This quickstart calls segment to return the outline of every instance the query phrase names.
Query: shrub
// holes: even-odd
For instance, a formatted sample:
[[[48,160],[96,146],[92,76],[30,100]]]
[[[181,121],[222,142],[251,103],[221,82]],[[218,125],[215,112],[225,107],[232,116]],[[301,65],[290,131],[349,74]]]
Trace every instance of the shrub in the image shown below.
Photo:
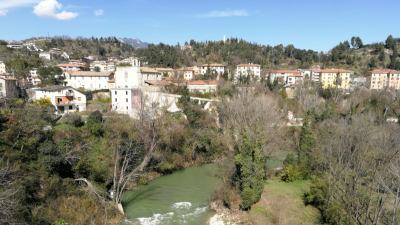
[[[84,123],[80,115],[73,113],[69,113],[71,114],[67,114],[63,117],[62,122],[67,123],[65,124],[69,124],[75,127],[80,127],[84,125]]]

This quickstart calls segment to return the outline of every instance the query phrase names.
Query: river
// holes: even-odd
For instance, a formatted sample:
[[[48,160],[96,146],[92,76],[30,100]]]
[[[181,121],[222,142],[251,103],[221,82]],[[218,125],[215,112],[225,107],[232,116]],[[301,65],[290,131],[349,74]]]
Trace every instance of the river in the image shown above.
[[[208,203],[219,183],[219,179],[216,175],[217,165],[205,165],[205,166],[190,168],[168,175],[158,178],[146,185],[141,186],[132,191],[128,191],[124,196],[123,206],[130,224],[151,225],[205,225],[213,213],[208,207]]]

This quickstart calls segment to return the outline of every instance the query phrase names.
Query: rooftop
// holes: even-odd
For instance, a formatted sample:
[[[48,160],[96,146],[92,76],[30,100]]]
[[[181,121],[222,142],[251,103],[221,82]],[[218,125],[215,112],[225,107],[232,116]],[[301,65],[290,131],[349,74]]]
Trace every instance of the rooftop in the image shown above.
[[[385,74],[396,73],[400,73],[400,71],[389,69],[375,69],[369,72],[372,74]]]
[[[254,64],[251,63],[247,64],[242,64],[236,65],[239,67],[260,67],[260,65],[258,64]]]
[[[330,69],[321,69],[320,72],[323,73],[353,73],[353,71],[344,69],[328,68]]]
[[[96,77],[108,77],[112,75],[114,73],[110,72],[102,72],[86,71],[70,71],[67,73],[71,76],[79,76]]]
[[[187,84],[190,85],[218,85],[218,81],[216,80],[190,80],[192,81],[188,81]]]
[[[160,72],[153,68],[147,67],[140,67],[140,71],[143,73],[155,73],[159,74]]]

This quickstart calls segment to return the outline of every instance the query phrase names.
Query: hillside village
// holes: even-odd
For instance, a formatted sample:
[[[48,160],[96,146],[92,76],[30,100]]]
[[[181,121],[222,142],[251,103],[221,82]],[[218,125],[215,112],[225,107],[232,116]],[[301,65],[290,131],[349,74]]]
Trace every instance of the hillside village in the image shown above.
[[[261,46],[233,39],[215,42],[198,43],[193,41],[182,46],[150,45],[139,49],[134,49],[114,38],[66,39],[36,39],[19,42],[0,42],[0,152],[16,166],[9,169],[23,175],[22,182],[15,180],[0,186],[0,190],[18,187],[22,197],[6,192],[9,203],[4,208],[11,221],[27,221],[32,224],[60,225],[73,224],[108,224],[134,223],[129,219],[137,219],[142,224],[162,224],[178,212],[183,214],[176,220],[185,221],[196,213],[205,215],[208,225],[272,224],[291,225],[300,221],[303,225],[340,224],[352,224],[361,217],[366,221],[385,221],[365,224],[394,225],[400,220],[399,170],[400,64],[397,49],[400,41],[390,36],[386,42],[362,46],[359,40],[350,47],[350,43],[341,43],[326,54],[297,49],[292,46]],[[171,182],[181,192],[199,192],[213,187],[197,209],[183,199],[168,205],[167,212],[156,212],[150,207],[151,214],[138,217],[130,206],[146,199],[147,193],[158,189],[148,184],[160,177],[179,174],[190,180],[191,188],[180,187],[179,177]],[[195,170],[194,175],[184,175],[186,171],[197,167],[208,171],[208,165],[221,182],[217,185],[202,180],[209,178]],[[144,186],[144,198],[140,199],[133,193]],[[218,46],[227,50],[216,53]],[[12,207],[18,207],[19,211],[14,213]]]
[[[20,50],[24,48],[35,54],[48,65],[54,64],[60,69],[59,74],[53,74],[59,81],[56,87],[49,87],[41,81],[37,68],[31,68],[23,79],[17,79],[15,72],[6,67],[5,61],[0,61],[1,96],[7,98],[15,98],[20,96],[24,93],[29,93],[30,101],[36,101],[43,98],[49,98],[55,109],[56,113],[61,115],[71,111],[84,111],[87,103],[83,93],[87,91],[102,93],[111,99],[109,110],[127,114],[133,117],[140,107],[145,98],[149,105],[156,103],[161,107],[175,109],[177,100],[180,96],[175,89],[167,88],[173,86],[181,88],[186,87],[193,97],[206,97],[207,101],[211,102],[217,99],[218,88],[222,81],[231,81],[238,86],[254,84],[258,82],[278,86],[284,90],[289,98],[294,98],[296,87],[301,86],[304,81],[310,81],[327,90],[338,90],[347,94],[359,88],[368,88],[374,90],[392,89],[396,90],[400,89],[400,70],[373,68],[365,74],[356,74],[352,69],[336,68],[322,68],[318,64],[309,68],[289,69],[262,69],[261,65],[250,62],[243,62],[234,66],[235,70],[230,70],[228,65],[214,62],[179,68],[153,67],[134,56],[127,58],[121,58],[111,57],[105,60],[96,60],[96,56],[87,56],[81,59],[69,59],[73,53],[68,53],[57,48],[52,48],[48,51],[44,51],[33,42],[15,44],[11,43],[7,44],[7,48],[14,50]],[[67,92],[59,92],[63,89]]]

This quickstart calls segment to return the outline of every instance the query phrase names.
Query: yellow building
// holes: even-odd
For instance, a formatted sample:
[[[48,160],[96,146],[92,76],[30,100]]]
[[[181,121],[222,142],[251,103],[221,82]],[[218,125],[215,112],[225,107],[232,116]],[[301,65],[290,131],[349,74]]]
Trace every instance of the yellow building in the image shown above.
[[[353,74],[353,71],[342,69],[322,69],[320,72],[320,81],[323,89],[329,88],[348,89],[350,88],[351,74]]]

